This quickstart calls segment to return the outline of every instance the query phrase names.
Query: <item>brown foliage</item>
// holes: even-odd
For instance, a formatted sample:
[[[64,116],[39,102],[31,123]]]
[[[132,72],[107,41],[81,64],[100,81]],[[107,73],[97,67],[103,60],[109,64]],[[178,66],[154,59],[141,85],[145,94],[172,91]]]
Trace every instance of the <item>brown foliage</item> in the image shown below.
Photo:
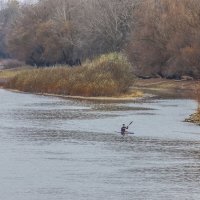
[[[57,18],[54,9],[60,5],[54,1],[49,0],[47,1],[42,1],[30,6],[24,6],[21,10],[21,14],[14,24],[7,38],[7,45],[10,53],[14,56],[20,59],[25,61],[29,64],[36,65],[50,65],[64,61],[70,58],[73,46],[73,42],[71,37],[74,33],[73,27],[71,24],[70,20],[63,18]]]
[[[138,0],[108,0],[89,0],[85,1],[79,0],[41,0],[34,4],[22,4],[19,10],[19,14],[15,19],[11,26],[6,37],[7,45],[10,55],[20,60],[22,60],[32,65],[53,65],[59,63],[67,63],[67,61],[77,59],[93,58],[101,54],[117,51],[121,51],[126,44],[130,33],[133,22],[132,17],[133,16],[132,11],[135,5]]]
[[[54,65],[58,63],[66,63],[70,60],[92,58],[97,55],[115,51],[120,52],[125,48],[129,58],[133,65],[136,74],[146,76],[159,76],[171,78],[179,78],[182,76],[191,76],[195,78],[200,78],[200,59],[199,55],[200,49],[200,17],[199,12],[200,8],[200,4],[199,0],[115,0],[89,0],[85,1],[79,0],[43,0],[31,5],[23,4],[20,6],[17,4],[11,5],[6,9],[0,10],[0,15],[3,20],[8,14],[10,21],[9,26],[3,27],[4,31],[0,35],[4,39],[0,43],[0,47],[5,51],[5,39],[7,42],[7,49],[11,55],[32,65]],[[6,52],[0,52],[3,57]]]
[[[127,50],[130,59],[136,66],[135,72],[139,74],[147,74],[153,76],[157,74],[167,77],[179,78],[183,75],[189,75],[199,79],[200,75],[200,60],[198,54],[200,50],[200,23],[199,25],[200,18],[198,13],[200,8],[200,4],[198,0],[161,0],[157,1],[151,0],[145,0],[139,7],[135,13],[138,20],[138,22],[133,32],[132,40]]]
[[[92,62],[87,63],[81,67],[70,68],[66,67],[46,68],[42,69],[26,70],[18,74],[12,79],[8,82],[7,87],[17,89],[22,91],[40,93],[48,93],[70,95],[93,96],[109,96],[118,95],[127,91],[132,84],[134,79],[132,73],[131,68],[128,62],[124,59],[122,55],[114,54],[108,54],[96,59]]]

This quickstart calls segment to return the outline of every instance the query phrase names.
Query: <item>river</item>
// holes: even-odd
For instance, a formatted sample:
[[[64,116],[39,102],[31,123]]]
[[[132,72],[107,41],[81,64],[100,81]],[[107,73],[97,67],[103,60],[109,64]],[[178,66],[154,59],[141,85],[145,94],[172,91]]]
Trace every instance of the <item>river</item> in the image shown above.
[[[0,199],[5,200],[123,200],[173,200],[200,200],[200,127],[182,121],[196,110],[197,104],[194,100],[186,99],[151,99],[140,102],[103,102],[81,101],[27,94],[15,93],[0,89]],[[118,132],[123,122],[127,124],[133,122],[129,129],[136,134],[122,138]]]

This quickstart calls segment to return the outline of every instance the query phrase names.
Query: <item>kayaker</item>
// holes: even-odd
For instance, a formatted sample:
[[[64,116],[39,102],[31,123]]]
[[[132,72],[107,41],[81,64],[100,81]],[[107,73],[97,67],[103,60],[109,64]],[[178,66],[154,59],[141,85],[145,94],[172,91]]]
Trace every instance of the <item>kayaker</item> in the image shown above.
[[[126,125],[124,123],[121,128],[121,135],[123,135],[124,137],[126,130],[127,128],[128,130],[128,126],[124,126]]]

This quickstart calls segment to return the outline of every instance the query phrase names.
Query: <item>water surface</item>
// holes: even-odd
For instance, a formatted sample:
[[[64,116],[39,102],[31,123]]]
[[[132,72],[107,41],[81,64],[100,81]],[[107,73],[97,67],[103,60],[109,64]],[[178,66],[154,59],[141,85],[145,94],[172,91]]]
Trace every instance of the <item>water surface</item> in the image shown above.
[[[200,199],[200,130],[199,126],[183,122],[184,119],[194,112],[197,106],[196,102],[192,100],[180,99],[149,100],[145,102],[111,103],[102,102],[78,101],[34,95],[13,93],[5,90],[0,90],[0,178],[1,182],[0,195],[2,200],[62,200],[81,199],[96,200],[100,199],[117,200],[148,199],[152,200],[191,199]],[[136,134],[122,138],[117,132],[122,123],[127,123],[134,121],[130,129]]]

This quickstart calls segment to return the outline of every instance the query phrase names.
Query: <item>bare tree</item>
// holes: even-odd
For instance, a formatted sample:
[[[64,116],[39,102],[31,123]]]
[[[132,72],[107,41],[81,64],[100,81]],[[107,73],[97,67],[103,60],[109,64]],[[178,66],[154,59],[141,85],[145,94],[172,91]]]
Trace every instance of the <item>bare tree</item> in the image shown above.
[[[15,24],[13,25],[12,30],[8,36],[8,46],[9,50],[12,54],[18,58],[26,61],[27,63],[35,65],[48,65],[63,62],[69,55],[65,51],[71,52],[72,45],[70,41],[70,36],[73,29],[69,21],[63,20],[59,20],[54,13],[58,6],[59,6],[58,2],[50,0],[43,0],[36,4],[32,5],[27,5],[23,6],[21,10],[21,14]]]
[[[190,75],[195,77],[199,77],[200,68],[198,55],[199,47],[199,18],[198,11],[200,7],[200,4],[198,0],[184,0],[180,1],[176,0],[149,0],[143,2],[139,7],[135,13],[137,17],[138,21],[132,34],[132,40],[127,51],[131,60],[134,64],[136,73],[154,76],[158,74],[162,76],[174,78],[179,78],[183,75]]]
[[[129,36],[132,25],[134,21],[132,17],[133,10],[137,2],[138,1],[128,0],[123,1],[117,0],[108,0],[110,1],[102,0],[88,0],[82,3],[82,8],[83,6],[81,17],[82,15],[82,20],[80,20],[80,30],[83,34],[82,35],[83,40],[82,44],[88,52],[86,54],[90,55],[90,56],[107,52],[117,51],[121,50],[127,41],[127,39]]]
[[[21,13],[8,37],[8,43],[9,51],[18,58],[27,60],[30,63],[35,62],[43,64],[46,63],[52,64],[56,62],[61,62],[79,57],[83,58],[92,57],[99,54],[115,51],[120,51],[124,47],[128,40],[132,25],[134,21],[132,17],[133,10],[138,0],[126,0],[122,2],[121,0],[101,0],[89,0],[85,1],[81,0],[60,0],[56,1],[52,0],[40,0],[38,3],[30,5],[25,4],[22,6]],[[21,47],[21,51],[17,50]],[[27,27],[29,23],[31,26]]]
[[[6,48],[6,36],[9,32],[9,29],[10,27],[14,22],[19,13],[19,2],[15,0],[5,1],[1,0],[0,3],[0,57],[8,57],[9,55]]]

